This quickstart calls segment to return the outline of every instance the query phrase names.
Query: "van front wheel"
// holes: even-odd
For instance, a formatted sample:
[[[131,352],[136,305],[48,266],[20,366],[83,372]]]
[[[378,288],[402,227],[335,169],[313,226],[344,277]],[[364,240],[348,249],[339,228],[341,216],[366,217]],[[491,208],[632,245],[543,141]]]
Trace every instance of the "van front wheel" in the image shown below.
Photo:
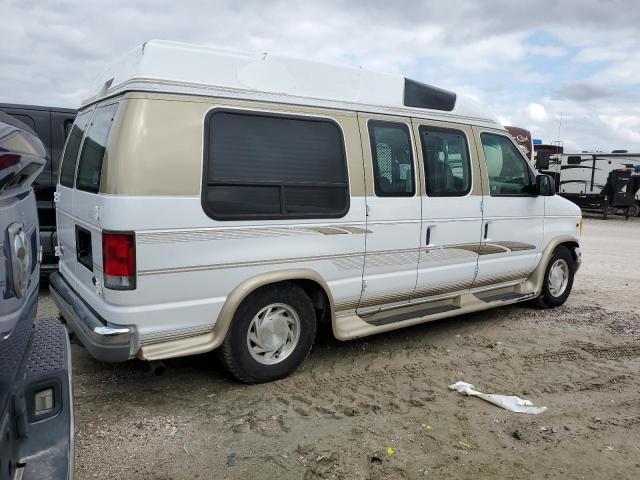
[[[573,283],[575,271],[575,263],[572,255],[568,248],[560,245],[554,252],[546,268],[543,282],[541,295],[536,299],[535,303],[539,306],[545,308],[553,308],[562,305],[568,297],[571,291]]]
[[[264,287],[253,293],[243,301],[236,311],[225,340],[220,349],[221,360],[231,375],[245,383],[262,383],[285,377],[297,369],[307,356],[314,342],[316,330],[316,320],[312,303],[303,289],[294,284],[288,283],[270,287]]]

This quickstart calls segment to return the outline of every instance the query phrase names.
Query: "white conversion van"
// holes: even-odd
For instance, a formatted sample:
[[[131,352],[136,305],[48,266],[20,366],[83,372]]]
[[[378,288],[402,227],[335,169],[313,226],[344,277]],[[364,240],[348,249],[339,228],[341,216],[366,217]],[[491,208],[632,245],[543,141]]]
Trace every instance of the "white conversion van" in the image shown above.
[[[455,315],[535,299],[547,308],[562,304],[569,294],[580,259],[581,214],[577,206],[555,195],[552,178],[535,174],[504,128],[494,118],[453,93],[399,76],[262,54],[256,56],[152,40],[122,57],[101,78],[94,97],[84,101],[67,142],[56,192],[59,271],[50,278],[51,292],[66,322],[94,357],[104,361],[157,360],[219,349],[223,363],[236,378],[247,383],[268,381],[290,374],[311,350],[319,323],[328,321],[336,338],[347,340]]]

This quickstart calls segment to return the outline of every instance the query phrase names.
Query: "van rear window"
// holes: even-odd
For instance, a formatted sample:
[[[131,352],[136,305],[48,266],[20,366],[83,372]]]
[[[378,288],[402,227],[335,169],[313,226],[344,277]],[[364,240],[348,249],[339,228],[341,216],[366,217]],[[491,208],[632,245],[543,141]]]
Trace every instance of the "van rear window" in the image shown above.
[[[75,170],[78,153],[87,124],[91,117],[91,110],[80,114],[75,120],[68,138],[64,151],[60,174],[60,184],[67,187],[73,188]]]
[[[335,122],[327,119],[282,115],[216,110],[208,115],[203,196],[203,208],[213,218],[224,220],[256,218],[333,218],[343,216],[349,208],[349,199],[346,160],[341,130]]]
[[[98,108],[88,128],[86,136],[82,146],[78,164],[76,184],[77,189],[94,193],[98,193],[100,186],[100,182],[107,141],[112,124],[114,118],[118,107],[117,103]]]

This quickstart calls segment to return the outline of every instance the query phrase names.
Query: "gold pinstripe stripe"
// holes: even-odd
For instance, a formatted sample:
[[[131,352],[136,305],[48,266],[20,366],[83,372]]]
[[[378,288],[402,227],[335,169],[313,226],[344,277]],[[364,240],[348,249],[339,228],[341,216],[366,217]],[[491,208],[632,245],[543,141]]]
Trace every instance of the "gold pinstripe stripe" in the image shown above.
[[[263,260],[229,263],[140,270],[137,274],[141,276],[224,269],[305,262],[311,261],[334,260],[338,268],[344,270],[355,268],[360,268],[363,257],[365,262],[369,262],[369,266],[376,268],[383,268],[388,266],[418,262],[420,258],[414,258],[420,253],[420,248],[403,249],[369,252],[358,252],[354,253],[314,256],[284,259]],[[510,251],[505,247],[490,245],[460,244],[443,247],[423,249],[424,255],[429,255],[433,252],[443,253],[443,251],[462,250],[473,252],[484,252],[480,255],[492,253],[505,253]],[[536,248],[523,243],[528,248],[516,247],[522,250]]]
[[[258,228],[253,227],[243,228],[224,228],[153,232],[141,232],[136,235],[136,241],[141,244],[170,243],[197,241],[225,240],[292,236],[307,235],[322,235],[363,234],[370,233],[367,229],[352,225],[333,225],[306,227],[290,226]]]

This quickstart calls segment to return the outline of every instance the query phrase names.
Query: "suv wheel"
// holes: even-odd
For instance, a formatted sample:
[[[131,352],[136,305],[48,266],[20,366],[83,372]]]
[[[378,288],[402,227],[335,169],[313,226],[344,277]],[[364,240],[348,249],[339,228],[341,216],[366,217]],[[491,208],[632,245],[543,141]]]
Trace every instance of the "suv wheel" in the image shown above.
[[[246,383],[262,383],[285,377],[297,369],[307,356],[314,342],[316,331],[316,319],[312,303],[303,289],[294,284],[286,283],[280,285],[262,288],[253,293],[242,302],[236,311],[225,340],[220,349],[221,360],[230,374],[240,381]]]
[[[536,304],[544,308],[553,308],[562,305],[568,297],[571,291],[573,283],[575,271],[575,263],[571,253],[567,247],[559,246],[554,252],[546,268],[543,282],[541,295],[536,300]]]

